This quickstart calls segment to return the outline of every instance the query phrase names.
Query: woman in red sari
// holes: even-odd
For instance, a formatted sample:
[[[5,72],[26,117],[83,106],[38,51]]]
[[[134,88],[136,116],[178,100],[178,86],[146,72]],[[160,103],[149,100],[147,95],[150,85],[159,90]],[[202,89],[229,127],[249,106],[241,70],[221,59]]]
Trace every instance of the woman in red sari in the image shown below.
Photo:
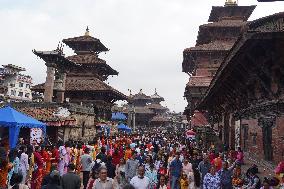
[[[55,145],[52,146],[51,157],[51,164],[56,167],[57,167],[57,166],[59,159],[59,151],[57,146]]]
[[[41,153],[42,159],[45,165],[45,168],[43,170],[43,174],[46,175],[50,173],[51,162],[48,151],[45,149],[45,146],[42,146],[41,149]]]
[[[31,189],[40,189],[43,177],[43,162],[42,157],[40,151],[40,147],[38,146],[35,147],[34,158],[34,170],[32,174],[31,187]]]

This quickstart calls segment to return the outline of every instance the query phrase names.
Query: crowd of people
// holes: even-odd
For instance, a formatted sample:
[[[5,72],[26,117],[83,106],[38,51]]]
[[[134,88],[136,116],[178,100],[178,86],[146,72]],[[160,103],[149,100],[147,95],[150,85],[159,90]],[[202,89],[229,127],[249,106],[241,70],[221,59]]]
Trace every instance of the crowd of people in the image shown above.
[[[126,188],[133,189],[229,189],[233,188],[258,189],[284,188],[284,162],[280,162],[277,168],[277,172],[278,177],[259,179],[257,166],[253,166],[246,170],[242,170],[244,162],[244,154],[240,148],[234,150],[227,147],[217,148],[212,144],[207,150],[194,140],[188,139],[182,134],[178,134],[174,132],[165,133],[155,130],[152,132],[129,135],[121,133],[110,137],[99,136],[87,144],[86,143],[70,141],[64,143],[60,140],[57,145],[46,146],[35,141],[30,146],[21,139],[16,148],[10,150],[0,145],[0,189],[12,188],[13,189],[78,189],[82,188],[87,189],[122,189]]]

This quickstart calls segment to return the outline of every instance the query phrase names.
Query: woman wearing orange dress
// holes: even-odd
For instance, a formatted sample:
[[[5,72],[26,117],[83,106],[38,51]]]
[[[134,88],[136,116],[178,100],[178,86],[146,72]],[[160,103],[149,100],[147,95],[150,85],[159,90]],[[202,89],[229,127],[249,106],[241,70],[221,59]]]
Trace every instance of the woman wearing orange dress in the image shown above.
[[[132,154],[132,150],[131,149],[129,145],[125,151],[125,157],[124,157],[126,161],[131,158]]]
[[[52,161],[51,163],[52,155],[52,154],[50,150],[48,148],[47,152],[46,167],[46,172],[48,175],[51,171]]]
[[[78,174],[80,174],[81,170],[81,162],[80,164],[81,155],[83,154],[82,145],[78,145],[77,147],[77,151],[76,164],[76,169]]]

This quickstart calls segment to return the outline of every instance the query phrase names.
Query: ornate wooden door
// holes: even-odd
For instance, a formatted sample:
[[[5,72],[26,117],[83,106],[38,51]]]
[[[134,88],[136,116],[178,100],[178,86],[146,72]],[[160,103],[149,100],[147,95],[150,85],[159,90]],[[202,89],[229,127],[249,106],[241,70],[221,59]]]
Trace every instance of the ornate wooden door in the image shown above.
[[[271,126],[267,126],[262,128],[263,136],[263,142],[264,156],[265,160],[270,161],[274,160],[273,159],[273,155],[272,138],[272,128]]]
[[[272,128],[275,126],[276,122],[276,116],[274,115],[269,115],[271,116],[266,116],[260,117],[258,121],[259,125],[262,129],[262,137],[263,143],[264,159],[267,161],[272,161],[273,159],[273,155],[272,138]]]

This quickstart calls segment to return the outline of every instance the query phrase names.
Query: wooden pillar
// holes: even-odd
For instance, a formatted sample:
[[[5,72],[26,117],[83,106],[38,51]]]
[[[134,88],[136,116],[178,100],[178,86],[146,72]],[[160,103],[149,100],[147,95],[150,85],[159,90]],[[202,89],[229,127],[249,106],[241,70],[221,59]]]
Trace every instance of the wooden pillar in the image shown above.
[[[45,73],[47,73],[45,85],[44,96],[44,102],[52,102],[53,94],[54,85],[55,69],[55,64],[51,63],[46,63],[47,68],[47,72]]]

